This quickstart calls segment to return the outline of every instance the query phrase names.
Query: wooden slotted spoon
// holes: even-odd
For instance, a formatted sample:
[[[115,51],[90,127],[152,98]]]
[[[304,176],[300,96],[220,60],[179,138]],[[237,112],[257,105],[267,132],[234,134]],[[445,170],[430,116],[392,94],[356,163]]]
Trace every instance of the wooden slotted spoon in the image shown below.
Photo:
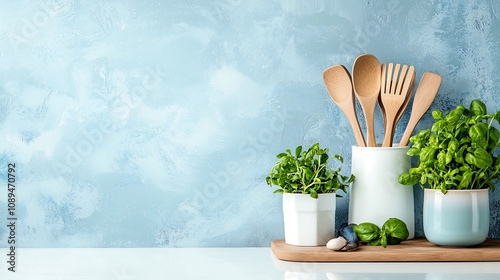
[[[393,63],[389,63],[388,65],[382,63],[381,88],[381,102],[386,114],[387,123],[385,127],[384,138],[382,145],[384,147],[391,147],[392,145],[394,129],[396,121],[398,117],[398,113],[403,105],[404,105],[413,76],[414,68],[413,66],[409,67],[406,65],[401,66],[400,64],[393,65]]]

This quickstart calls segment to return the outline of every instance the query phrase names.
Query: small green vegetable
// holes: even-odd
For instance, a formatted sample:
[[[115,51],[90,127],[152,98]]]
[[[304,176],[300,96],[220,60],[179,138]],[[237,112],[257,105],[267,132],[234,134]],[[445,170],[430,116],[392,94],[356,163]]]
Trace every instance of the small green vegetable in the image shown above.
[[[334,169],[328,165],[329,156],[328,149],[321,149],[318,143],[314,143],[308,150],[304,151],[301,146],[298,146],[293,154],[289,149],[285,152],[277,155],[278,161],[271,169],[270,173],[266,178],[266,183],[271,186],[278,186],[279,188],[273,193],[294,193],[309,194],[313,198],[317,198],[320,193],[332,193],[341,190],[345,192],[350,183],[354,182],[354,175],[348,176],[340,175],[341,167]],[[343,158],[335,153],[334,157],[338,162],[343,163]]]
[[[353,228],[354,232],[357,234],[360,241],[369,245],[374,246],[382,245],[385,249],[389,245],[395,245],[400,243],[408,238],[409,232],[405,223],[401,220],[397,218],[389,218],[383,225],[381,230],[377,225],[369,222],[361,223]]]

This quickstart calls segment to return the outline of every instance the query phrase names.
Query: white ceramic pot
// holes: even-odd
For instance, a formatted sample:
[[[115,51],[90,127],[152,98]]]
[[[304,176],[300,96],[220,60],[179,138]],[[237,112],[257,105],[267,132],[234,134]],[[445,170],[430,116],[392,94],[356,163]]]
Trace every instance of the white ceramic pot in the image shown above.
[[[431,242],[437,245],[448,246],[472,246],[480,244],[486,240],[489,230],[490,215],[489,202],[489,189],[463,190],[450,190],[444,195],[441,190],[431,189],[424,189],[423,224],[425,237]]]
[[[285,230],[285,243],[298,246],[323,246],[330,240],[335,237],[335,221],[336,193],[319,194],[317,199],[311,198],[309,194],[296,194],[284,193],[283,198],[284,230]]]
[[[405,222],[409,232],[409,239],[414,238],[415,231],[414,212],[414,200],[413,187],[403,185],[398,183],[398,178],[402,173],[407,172],[410,168],[410,157],[406,154],[409,148],[408,146],[398,147],[358,147],[354,146],[352,149],[352,156],[351,173],[355,175],[355,179],[350,189],[349,212],[348,222],[357,224],[365,222],[372,222],[380,227],[390,218],[397,218]]]

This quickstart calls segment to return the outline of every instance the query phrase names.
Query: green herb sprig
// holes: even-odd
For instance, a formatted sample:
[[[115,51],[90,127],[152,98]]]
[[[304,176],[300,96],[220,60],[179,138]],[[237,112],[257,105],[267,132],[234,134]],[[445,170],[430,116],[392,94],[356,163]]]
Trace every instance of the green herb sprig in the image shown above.
[[[372,246],[376,246],[380,245],[385,248],[389,245],[394,245],[399,244],[404,241],[409,237],[409,232],[405,223],[401,220],[397,218],[389,218],[383,225],[381,229],[376,225],[372,223],[368,222],[361,223],[353,227],[353,230],[356,234],[361,242]]]
[[[498,154],[500,131],[493,125],[500,123],[500,111],[493,114],[488,114],[485,104],[478,100],[473,100],[468,110],[461,104],[445,116],[440,110],[433,111],[432,115],[435,121],[430,129],[424,129],[409,139],[413,144],[407,154],[411,156],[419,156],[418,166],[399,176],[398,182],[405,185],[414,185],[418,183],[423,187],[428,186],[432,189],[440,189],[444,194],[450,189],[478,189],[489,188],[494,191],[496,182],[500,177],[500,161]]]
[[[271,186],[278,186],[279,188],[273,193],[290,193],[309,194],[313,198],[317,198],[319,193],[331,193],[336,192],[338,197],[339,195],[336,191],[341,190],[345,192],[350,183],[354,181],[354,175],[348,176],[340,175],[341,167],[334,169],[328,165],[329,156],[328,149],[321,149],[319,143],[315,143],[307,150],[303,150],[302,146],[296,147],[294,155],[289,149],[285,152],[277,155],[278,161],[271,169],[270,173],[266,178],[266,183]],[[344,159],[339,155],[335,153],[334,158],[342,164]]]

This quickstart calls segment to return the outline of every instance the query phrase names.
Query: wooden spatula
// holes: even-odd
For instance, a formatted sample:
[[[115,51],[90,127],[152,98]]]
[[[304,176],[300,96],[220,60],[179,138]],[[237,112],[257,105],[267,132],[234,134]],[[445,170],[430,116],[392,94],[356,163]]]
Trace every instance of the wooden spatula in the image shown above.
[[[436,96],[442,81],[442,77],[440,75],[430,72],[424,72],[416,91],[412,107],[410,118],[402,138],[399,145],[402,146],[406,146],[413,131],[415,127],[423,115],[429,108]]]

